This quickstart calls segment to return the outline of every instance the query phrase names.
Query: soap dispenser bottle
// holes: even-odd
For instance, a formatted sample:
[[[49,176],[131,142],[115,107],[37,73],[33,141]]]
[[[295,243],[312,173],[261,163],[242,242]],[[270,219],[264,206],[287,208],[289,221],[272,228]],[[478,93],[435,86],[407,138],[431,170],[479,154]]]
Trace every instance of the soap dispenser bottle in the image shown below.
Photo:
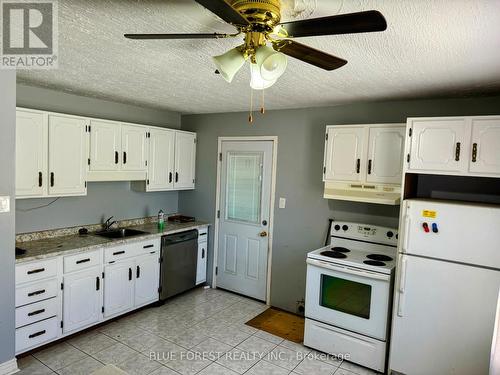
[[[158,228],[159,230],[163,230],[165,225],[164,220],[164,216],[165,216],[163,211],[161,210],[159,210],[158,215]]]

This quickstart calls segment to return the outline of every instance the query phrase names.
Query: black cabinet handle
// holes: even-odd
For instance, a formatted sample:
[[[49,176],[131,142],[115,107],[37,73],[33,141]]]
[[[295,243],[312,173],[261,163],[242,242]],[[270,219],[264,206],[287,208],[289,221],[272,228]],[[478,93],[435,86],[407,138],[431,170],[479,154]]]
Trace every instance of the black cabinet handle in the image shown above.
[[[39,268],[41,269],[36,269],[28,271],[27,272],[28,275],[34,274],[42,272],[46,271],[45,270],[45,268]]]
[[[358,158],[356,162],[356,173],[358,173],[359,175],[360,171],[360,159]]]
[[[172,172],[169,172],[169,183],[172,183],[172,179],[173,177]]]
[[[46,311],[45,309],[41,309],[39,310],[38,310],[31,312],[26,315],[31,316],[32,316],[40,314]]]
[[[55,182],[54,180],[55,180],[54,172],[51,172],[50,175],[50,181],[51,187],[53,187]]]
[[[123,163],[126,164],[127,162],[127,154],[124,150],[123,155]]]
[[[200,233],[199,236],[205,236],[208,234],[206,233]],[[264,224],[262,225],[267,225],[267,222],[266,224],[262,223]]]
[[[133,269],[129,268],[129,281],[133,280],[132,279],[132,270]]]
[[[39,187],[42,187],[43,181],[43,176],[42,172],[39,172],[38,175],[38,181]]]
[[[472,154],[472,162],[474,162],[474,164],[477,160],[477,151],[478,145],[477,143],[473,143]]]
[[[115,151],[115,164],[118,164],[119,158],[119,156],[118,151]]]
[[[455,161],[459,161],[460,159],[460,153],[461,143],[459,142],[456,143],[455,156]]]
[[[137,279],[140,278],[140,266],[137,266],[136,271],[136,277]]]
[[[28,336],[30,339],[34,338],[38,336],[40,336],[46,333],[46,330],[42,330],[44,331],[40,331],[35,333]]]
[[[44,289],[40,290],[34,292],[28,293],[28,297],[34,296],[37,295],[43,294],[47,291]]]
[[[206,258],[205,257],[205,250],[206,249],[202,248],[202,259]]]
[[[175,172],[175,182],[178,182],[179,176],[178,172]]]
[[[371,174],[372,168],[372,162],[371,158],[368,162],[368,174]]]
[[[99,291],[100,289],[100,278],[98,277],[96,277],[96,291]]]
[[[155,246],[152,244],[148,245],[143,246],[144,249],[151,248]]]
[[[113,255],[120,255],[125,253],[125,251],[116,251],[118,252],[114,252]]]
[[[76,261],[76,264],[87,263],[85,262],[90,262],[90,258],[85,258],[87,259],[84,259]]]

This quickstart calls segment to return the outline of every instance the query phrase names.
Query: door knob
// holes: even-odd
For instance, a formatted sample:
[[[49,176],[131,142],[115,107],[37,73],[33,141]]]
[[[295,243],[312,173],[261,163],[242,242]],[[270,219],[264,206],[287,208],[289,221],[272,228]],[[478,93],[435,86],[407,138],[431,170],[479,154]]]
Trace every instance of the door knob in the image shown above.
[[[266,237],[268,235],[266,231],[263,231],[259,233],[259,236],[262,237]]]

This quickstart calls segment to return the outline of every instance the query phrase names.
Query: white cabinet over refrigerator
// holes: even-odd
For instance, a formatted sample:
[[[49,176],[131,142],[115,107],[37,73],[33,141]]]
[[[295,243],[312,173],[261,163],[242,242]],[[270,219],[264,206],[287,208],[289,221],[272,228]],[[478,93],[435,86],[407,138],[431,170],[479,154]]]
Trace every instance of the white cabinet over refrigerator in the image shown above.
[[[409,375],[446,374],[488,374],[490,353],[500,281],[500,253],[498,249],[500,242],[500,207],[480,204],[452,203],[441,203],[429,200],[407,200],[404,204],[402,218],[403,231],[400,246],[399,266],[396,285],[390,357],[390,369]]]

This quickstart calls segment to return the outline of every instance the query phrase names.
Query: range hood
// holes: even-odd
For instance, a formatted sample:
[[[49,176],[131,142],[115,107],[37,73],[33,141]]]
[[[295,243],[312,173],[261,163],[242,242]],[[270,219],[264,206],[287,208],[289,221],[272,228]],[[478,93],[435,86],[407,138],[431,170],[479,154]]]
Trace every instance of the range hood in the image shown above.
[[[379,204],[390,205],[399,205],[401,201],[401,190],[400,186],[381,184],[364,184],[332,182],[325,182],[324,194],[324,198],[331,199]]]

